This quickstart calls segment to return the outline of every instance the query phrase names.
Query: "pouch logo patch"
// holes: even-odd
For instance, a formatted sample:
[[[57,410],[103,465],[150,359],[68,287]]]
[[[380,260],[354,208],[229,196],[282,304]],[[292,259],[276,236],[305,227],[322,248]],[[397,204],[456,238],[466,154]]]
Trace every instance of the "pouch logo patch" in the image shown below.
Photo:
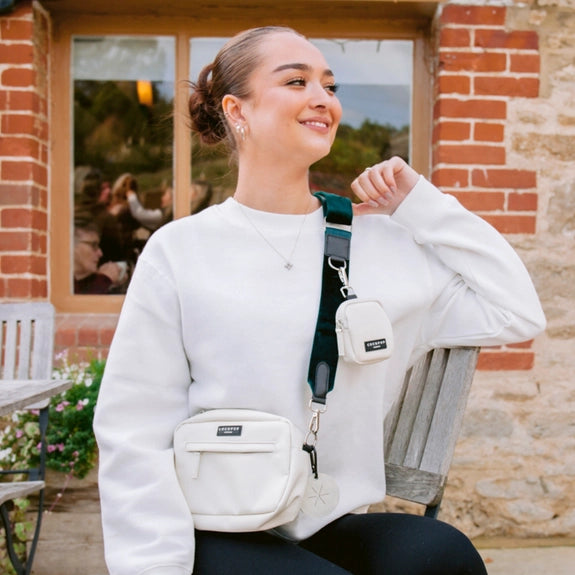
[[[381,338],[383,339],[372,340],[364,342],[364,347],[366,352],[370,352],[379,350],[383,349],[387,349],[387,343],[385,338]]]
[[[225,426],[218,426],[217,431],[217,436],[242,436],[242,425],[227,425]]]

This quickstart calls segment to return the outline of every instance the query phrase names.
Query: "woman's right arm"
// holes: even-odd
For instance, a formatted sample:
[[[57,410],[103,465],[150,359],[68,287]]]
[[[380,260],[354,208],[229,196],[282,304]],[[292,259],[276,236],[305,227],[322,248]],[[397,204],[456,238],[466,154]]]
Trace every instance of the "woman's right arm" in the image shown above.
[[[109,354],[95,415],[94,427],[99,447],[99,481],[106,560],[111,575],[190,575],[193,569],[194,547],[194,530],[192,518],[178,483],[174,467],[172,443],[173,429],[188,416],[188,390],[190,383],[190,370],[182,342],[181,316],[177,294],[169,273],[159,271],[146,256],[158,249],[157,242],[150,241],[135,270]]]

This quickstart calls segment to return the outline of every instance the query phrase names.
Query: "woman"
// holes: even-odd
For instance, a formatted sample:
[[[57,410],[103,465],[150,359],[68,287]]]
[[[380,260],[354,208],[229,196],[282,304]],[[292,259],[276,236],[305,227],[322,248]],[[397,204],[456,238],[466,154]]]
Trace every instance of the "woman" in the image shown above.
[[[309,193],[308,167],[329,153],[341,115],[333,74],[318,49],[292,30],[272,27],[247,31],[232,39],[201,73],[189,102],[192,126],[207,144],[228,140],[238,161],[238,182],[233,199],[172,223],[155,232],[138,262],[111,349],[97,409],[95,427],[100,447],[100,482],[107,561],[112,575],[177,575],[286,573],[418,575],[485,574],[484,564],[466,537],[440,521],[406,515],[361,513],[385,497],[382,421],[410,364],[433,346],[498,345],[532,338],[544,328],[544,316],[528,274],[514,251],[494,229],[433,186],[397,157],[366,169],[351,186],[361,202],[355,208],[351,254],[351,284],[361,297],[381,300],[392,322],[396,347],[391,359],[368,367],[341,363],[322,423],[319,466],[339,484],[340,500],[333,512],[318,519],[301,514],[287,529],[291,542],[266,532],[235,534],[196,531],[174,471],[172,435],[177,423],[205,409],[237,407],[279,413],[304,430],[309,422],[307,373],[320,295],[324,221],[318,200]]]

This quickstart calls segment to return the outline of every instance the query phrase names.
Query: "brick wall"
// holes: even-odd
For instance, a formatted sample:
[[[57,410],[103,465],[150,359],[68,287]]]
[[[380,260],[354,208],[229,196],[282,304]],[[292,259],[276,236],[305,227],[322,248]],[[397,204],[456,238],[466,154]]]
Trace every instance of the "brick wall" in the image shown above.
[[[537,98],[539,91],[540,61],[538,35],[534,30],[507,30],[505,24],[507,9],[502,6],[489,6],[449,4],[440,13],[437,23],[438,52],[436,58],[436,98],[434,110],[432,181],[443,190],[455,196],[469,209],[476,212],[505,234],[535,234],[538,203],[536,171],[514,168],[508,156],[506,142],[509,101],[518,98]],[[482,351],[478,366],[479,370],[528,370],[533,367],[534,355],[529,343]]]
[[[29,2],[21,2],[11,14],[0,18],[0,298],[17,300],[26,299],[45,299],[48,295],[48,111],[48,85],[49,21],[41,8]]]

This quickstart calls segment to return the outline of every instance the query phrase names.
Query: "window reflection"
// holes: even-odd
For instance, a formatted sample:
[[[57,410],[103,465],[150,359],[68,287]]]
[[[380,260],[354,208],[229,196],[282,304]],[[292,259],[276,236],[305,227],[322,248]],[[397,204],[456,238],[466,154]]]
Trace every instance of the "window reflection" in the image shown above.
[[[152,233],[172,218],[172,168],[173,136],[172,113],[174,86],[174,43],[172,38],[106,37],[89,38],[77,37],[73,43],[74,158],[73,282],[75,294],[104,294],[125,293],[138,256]]]
[[[337,94],[343,106],[342,120],[330,155],[314,165],[310,171],[310,185],[313,190],[323,190],[354,198],[349,184],[365,167],[395,155],[410,159],[411,108],[413,77],[413,41],[381,40],[311,39],[324,55],[340,87]],[[199,198],[207,205],[220,202],[234,192],[236,172],[228,161],[224,147],[202,147],[194,136],[192,146],[192,198]],[[190,45],[191,54],[190,79],[195,80],[204,66],[212,61],[226,40],[225,38],[192,38]],[[196,207],[192,199],[192,212]]]

